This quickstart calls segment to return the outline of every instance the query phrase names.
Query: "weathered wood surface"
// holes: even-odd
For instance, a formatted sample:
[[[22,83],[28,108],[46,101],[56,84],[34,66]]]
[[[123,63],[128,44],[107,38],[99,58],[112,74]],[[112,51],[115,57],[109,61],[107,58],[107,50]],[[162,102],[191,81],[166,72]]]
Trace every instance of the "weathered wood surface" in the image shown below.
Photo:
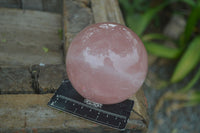
[[[120,10],[118,2],[115,0],[91,0],[93,14],[94,16],[95,23],[104,22],[114,22],[119,23],[123,25],[125,24]]]
[[[31,80],[31,75],[27,67],[17,67],[15,68],[0,68],[0,94],[12,94],[27,93],[34,93],[34,90],[32,89],[31,84],[32,78]],[[0,96],[1,98],[1,95]]]
[[[50,12],[61,13],[62,11],[62,0],[0,0],[0,7],[15,8],[19,8],[24,10],[28,9],[29,10],[33,10],[46,11]]]
[[[65,65],[63,64],[53,64],[49,65],[42,66],[38,65],[28,66],[8,67],[0,67],[0,94],[31,94],[35,93],[39,94],[48,93],[53,93],[60,85],[62,81],[62,80],[67,78]]]
[[[61,15],[58,14],[45,12],[28,10],[24,11],[20,9],[0,8],[0,94],[11,94],[42,93],[46,93],[55,91],[59,86],[61,82],[64,78],[63,74],[66,74],[65,69],[63,56],[62,43],[61,39],[58,33],[58,31],[62,29],[61,22]],[[38,73],[37,74],[38,78],[34,77],[34,74],[30,68],[35,66],[41,66],[37,68]],[[45,47],[48,51],[44,51]]]
[[[63,79],[67,79],[66,68],[64,64],[62,64],[56,65],[52,64],[50,65],[41,66],[37,65],[34,65],[31,67],[31,71],[33,82],[32,86],[36,93],[40,94],[47,93],[52,93],[56,91],[59,87],[60,86]]]
[[[0,3],[0,7],[4,7],[13,8],[20,8],[21,6],[21,1],[17,0],[1,0]]]
[[[87,26],[93,23],[93,15],[91,10],[88,6],[87,0],[84,2],[81,0],[64,0],[63,3],[63,13],[64,31],[64,39],[65,37],[64,51],[65,55],[66,55],[68,48],[72,40],[75,36],[78,33]]]
[[[0,98],[0,132],[3,133],[7,133],[8,131],[13,132],[17,132],[21,133],[23,130],[25,133],[38,132],[56,132],[57,130],[61,132],[84,132],[82,133],[88,132],[92,133],[97,132],[101,133],[102,132],[119,132],[118,130],[114,130],[108,127],[104,127],[98,124],[89,121],[84,119],[79,118],[67,113],[64,113],[60,111],[53,109],[47,106],[47,104],[49,100],[53,95],[54,94],[43,94],[45,95],[30,94],[24,95],[20,94],[18,95],[1,95]],[[129,132],[131,131],[130,129]]]
[[[61,40],[58,34],[58,30],[61,29],[61,15],[57,14],[50,13],[37,11],[33,11],[27,10],[24,12],[23,10],[19,9],[0,8],[0,66],[11,66],[15,65],[24,66],[38,64],[42,63],[45,64],[63,64],[61,45]],[[47,48],[48,52],[44,52],[43,48]]]

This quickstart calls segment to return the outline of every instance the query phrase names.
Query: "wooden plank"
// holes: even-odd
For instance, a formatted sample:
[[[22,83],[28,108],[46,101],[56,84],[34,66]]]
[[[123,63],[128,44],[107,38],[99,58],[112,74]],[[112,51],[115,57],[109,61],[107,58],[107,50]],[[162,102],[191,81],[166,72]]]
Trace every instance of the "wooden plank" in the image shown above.
[[[53,132],[55,133],[56,131],[61,132],[81,132],[86,133],[84,132],[91,133],[113,132],[115,133],[120,131],[117,130],[113,130],[110,128],[101,126],[101,125],[92,122],[88,122],[88,120],[85,120],[67,113],[64,113],[54,109],[48,107],[47,104],[49,100],[52,96],[54,94],[46,94],[42,95],[30,94],[24,95],[21,94],[17,95],[0,95],[0,131],[1,133],[5,132],[26,132],[24,133],[38,132],[42,133],[49,132]]]
[[[24,9],[33,10],[37,10],[42,11],[43,9],[43,4],[42,0],[22,0],[22,8]]]
[[[47,93],[52,93],[56,91],[59,87],[61,83],[64,79],[67,79],[66,68],[64,64],[60,64],[62,65],[48,65],[42,66],[36,65],[32,66],[31,70],[33,81],[33,88],[35,91],[35,92],[40,94]]]
[[[51,13],[36,11],[31,11],[27,10],[25,11],[18,9],[0,8],[0,62],[0,66],[26,65],[24,66],[43,63],[44,64],[63,64],[62,55],[61,45],[61,40],[58,34],[58,30],[61,29],[61,15]],[[45,52],[43,48],[47,48],[49,52]]]
[[[129,129],[133,129],[134,131],[134,129],[141,130],[145,132],[147,131],[149,123],[149,118],[147,110],[148,106],[147,100],[144,94],[144,92],[142,88],[142,86],[139,91],[130,98],[130,99],[134,100],[135,103],[129,119],[129,121],[127,125],[128,130]]]
[[[61,13],[62,11],[62,0],[22,0],[23,9],[34,10],[46,11],[50,12]]]
[[[0,94],[32,94],[36,93],[40,94],[49,93],[53,93],[57,90],[61,83],[64,79],[67,79],[66,68],[64,64],[54,65],[50,64],[52,65],[39,66],[41,65],[26,66],[0,67]]]
[[[63,3],[63,13],[64,31],[64,39],[65,37],[64,51],[65,55],[66,55],[68,48],[74,36],[84,28],[89,25],[93,23],[93,15],[90,8],[85,4],[88,3],[83,1],[85,0],[64,0]]]
[[[37,11],[31,11],[27,10],[24,12],[23,10],[17,9],[0,8],[0,67],[0,90],[1,94],[15,94],[36,93],[34,92],[43,93],[54,92],[59,86],[61,81],[64,79],[65,69],[62,53],[61,46],[62,46],[60,37],[58,34],[58,30],[61,29],[61,15],[56,14]],[[35,79],[31,70],[29,70],[35,66],[39,66],[39,70],[38,77],[40,78]],[[45,52],[43,48],[49,50]]]
[[[92,9],[94,17],[95,23],[104,22],[114,22],[119,23],[123,25],[124,25],[124,22],[121,11],[120,10],[119,5],[117,0],[91,0],[92,5]]]
[[[28,69],[29,69],[28,67],[24,67],[6,68],[1,68],[0,66],[0,94],[11,94],[28,93],[34,93],[34,89],[33,91],[32,86],[31,81],[32,83],[31,75]]]
[[[62,2],[63,4],[62,0],[42,0],[43,4],[43,11],[53,12],[58,13],[62,13]]]
[[[19,8],[25,10],[32,10],[45,11],[49,12],[60,13],[58,14],[62,13],[62,0],[0,0],[0,7],[13,8]]]
[[[22,2],[21,4],[21,0],[0,0],[0,7],[14,8],[21,8]]]

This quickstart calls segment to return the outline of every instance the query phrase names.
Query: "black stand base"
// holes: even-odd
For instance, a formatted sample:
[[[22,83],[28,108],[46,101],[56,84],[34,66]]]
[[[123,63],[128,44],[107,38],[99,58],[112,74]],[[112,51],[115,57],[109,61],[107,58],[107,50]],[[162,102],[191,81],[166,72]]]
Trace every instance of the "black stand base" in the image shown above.
[[[126,126],[127,121],[130,115],[130,113],[133,107],[134,101],[130,100],[126,100],[120,103],[108,105],[104,105],[90,101],[90,100],[85,99],[79,94],[76,91],[72,86],[69,80],[64,80],[61,85],[55,93],[55,94],[48,103],[48,107],[49,106],[62,111],[72,113],[72,114],[95,122],[101,124],[114,128],[121,130],[124,130]]]

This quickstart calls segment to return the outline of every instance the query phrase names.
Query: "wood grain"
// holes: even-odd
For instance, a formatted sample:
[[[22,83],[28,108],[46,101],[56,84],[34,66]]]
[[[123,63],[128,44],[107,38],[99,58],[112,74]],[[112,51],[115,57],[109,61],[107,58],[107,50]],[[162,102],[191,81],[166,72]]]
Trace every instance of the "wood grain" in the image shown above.
[[[114,22],[119,23],[123,25],[125,24],[123,19],[122,14],[120,10],[119,5],[117,0],[91,0],[92,5],[92,9],[94,17],[95,23],[104,22]]]
[[[20,9],[0,8],[0,66],[12,66],[17,65],[24,66],[43,63],[44,64],[62,64],[63,62],[62,58],[61,41],[58,34],[58,30],[61,29],[61,15],[52,13],[28,10],[24,11]],[[43,48],[47,48],[48,52],[44,52]]]

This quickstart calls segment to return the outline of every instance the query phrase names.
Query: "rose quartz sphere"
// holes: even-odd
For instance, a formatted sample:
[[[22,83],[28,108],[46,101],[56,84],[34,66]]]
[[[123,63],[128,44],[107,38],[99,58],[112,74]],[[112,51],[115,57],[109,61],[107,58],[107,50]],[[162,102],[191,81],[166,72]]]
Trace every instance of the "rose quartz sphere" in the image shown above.
[[[80,32],[73,40],[70,45],[66,58],[66,64],[68,77],[72,84],[79,94],[88,99],[95,102],[103,104],[112,104],[121,102],[127,99],[135,93],[140,88],[144,81],[146,76],[148,66],[147,65],[147,54],[144,45],[136,34],[125,26],[115,23],[109,23],[98,23],[87,27]]]

